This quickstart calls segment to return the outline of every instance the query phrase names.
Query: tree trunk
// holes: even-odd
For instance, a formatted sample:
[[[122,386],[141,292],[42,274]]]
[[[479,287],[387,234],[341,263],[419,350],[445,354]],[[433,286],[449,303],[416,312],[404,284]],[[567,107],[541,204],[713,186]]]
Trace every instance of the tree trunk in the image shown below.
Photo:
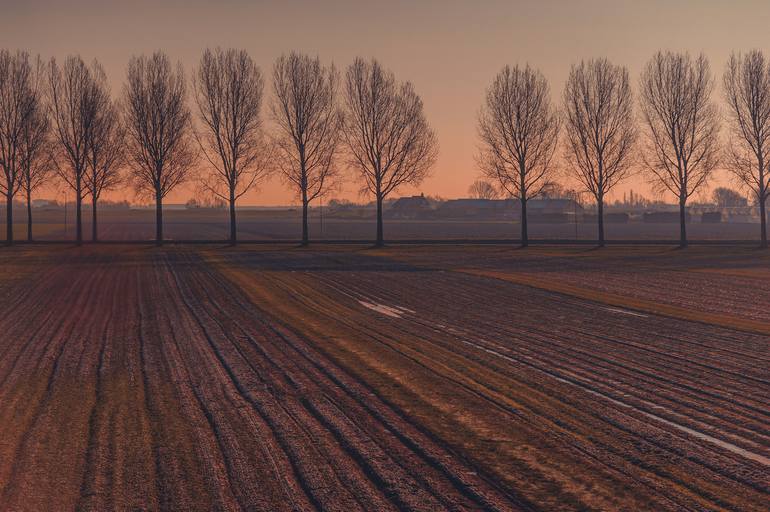
[[[521,247],[523,248],[528,247],[528,228],[527,207],[527,203],[528,199],[522,194],[521,201]]]
[[[32,218],[31,195],[31,190],[27,189],[26,197],[27,207],[27,241],[30,242],[32,241]]]
[[[309,245],[309,239],[308,216],[308,203],[306,190],[303,190],[303,194],[302,227],[302,239],[301,244],[303,247]]]
[[[235,197],[234,190],[231,190],[230,193],[229,203],[230,211],[230,245],[236,245],[237,241],[236,226]]]
[[[380,247],[384,246],[383,220],[383,213],[382,209],[383,205],[383,199],[381,194],[377,194],[377,224],[376,239],[375,246]]]
[[[686,227],[686,203],[684,199],[680,199],[680,248],[686,248],[688,244],[687,240]]]
[[[760,247],[764,248],[768,247],[767,235],[766,218],[766,206],[764,198],[760,198],[759,202],[760,214],[760,220],[761,238]]]
[[[82,191],[80,179],[77,179],[76,184],[76,245],[81,246],[82,244]]]
[[[308,183],[306,167],[305,152],[304,145],[300,145],[299,151],[300,155],[301,187],[301,197],[303,206],[302,219],[302,237],[301,246],[305,247],[309,245],[308,213],[308,199],[307,195]]]
[[[601,196],[597,198],[598,236],[598,247],[605,247],[604,225],[603,210],[603,197]]]
[[[156,246],[163,246],[163,226],[162,203],[162,197],[160,191],[156,191]]]
[[[92,193],[92,242],[98,242],[97,218],[97,198]]]
[[[8,191],[6,195],[7,209],[7,216],[6,221],[7,227],[6,244],[9,246],[13,244],[13,202],[12,187],[9,187]]]

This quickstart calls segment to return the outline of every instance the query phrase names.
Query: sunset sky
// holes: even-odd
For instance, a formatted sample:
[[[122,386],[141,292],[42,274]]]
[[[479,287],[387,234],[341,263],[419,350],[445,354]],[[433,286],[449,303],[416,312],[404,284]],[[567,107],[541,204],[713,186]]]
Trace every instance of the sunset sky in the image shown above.
[[[85,60],[98,59],[106,69],[115,94],[120,94],[129,56],[163,49],[174,60],[182,60],[189,77],[204,48],[216,46],[246,48],[268,77],[275,57],[292,49],[320,56],[322,60],[344,69],[356,56],[376,57],[400,79],[412,81],[425,103],[427,116],[438,135],[441,153],[432,175],[418,190],[443,197],[465,196],[468,186],[478,175],[473,156],[477,148],[476,117],[488,84],[503,65],[528,62],[542,71],[550,81],[553,100],[561,104],[561,91],[571,64],[587,58],[604,56],[629,68],[635,87],[642,64],[658,49],[706,53],[717,80],[716,99],[722,101],[721,76],[730,52],[758,48],[770,52],[770,3],[759,1],[503,1],[299,1],[251,2],[236,0],[198,0],[157,2],[141,0],[121,2],[97,1],[27,0],[16,2],[0,0],[0,48],[22,48],[47,58],[79,53]],[[293,196],[276,178],[245,198],[245,203],[288,204]],[[619,192],[632,188],[650,193],[642,178],[633,178]],[[339,196],[356,199],[359,186],[351,182]],[[182,202],[192,195],[188,187],[170,196],[171,202]],[[122,192],[112,197],[133,199],[133,194]]]

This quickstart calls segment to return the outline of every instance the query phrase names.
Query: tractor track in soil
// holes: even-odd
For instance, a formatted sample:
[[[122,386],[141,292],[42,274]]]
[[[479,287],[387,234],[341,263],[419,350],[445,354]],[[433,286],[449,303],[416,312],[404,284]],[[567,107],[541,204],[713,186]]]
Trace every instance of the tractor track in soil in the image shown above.
[[[770,432],[768,428],[770,389],[766,363],[770,358],[765,336],[650,314],[629,316],[622,310],[608,312],[593,302],[488,278],[419,268],[389,268],[384,258],[343,259],[307,264],[316,253],[294,257],[282,270],[270,254],[242,252],[228,256],[227,263],[243,267],[257,279],[296,298],[301,307],[352,336],[375,343],[433,374],[434,379],[476,396],[500,409],[515,423],[548,441],[557,443],[588,466],[601,467],[642,495],[654,496],[657,508],[690,509],[761,510],[770,495]],[[510,478],[528,498],[532,484],[523,474]]]
[[[0,418],[0,510],[535,510],[514,490],[498,485],[431,434],[313,346],[307,339],[254,305],[230,280],[226,279],[194,252],[188,250],[117,247],[76,248],[58,260],[53,256],[37,275],[12,284],[1,299],[3,310],[15,313],[0,320]]]

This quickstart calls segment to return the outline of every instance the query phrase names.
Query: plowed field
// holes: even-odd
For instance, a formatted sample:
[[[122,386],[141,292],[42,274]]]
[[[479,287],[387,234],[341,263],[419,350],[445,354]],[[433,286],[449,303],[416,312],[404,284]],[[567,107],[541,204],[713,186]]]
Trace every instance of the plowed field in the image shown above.
[[[0,259],[0,510],[766,510],[770,497],[770,335],[764,258],[748,251],[707,268],[697,261],[718,261],[720,248],[701,249],[700,257],[662,267],[656,255],[642,249],[589,254],[507,253],[505,248],[442,247],[384,249],[264,247],[232,248],[161,247],[119,246],[29,247],[2,250]],[[600,269],[613,264],[606,279]]]

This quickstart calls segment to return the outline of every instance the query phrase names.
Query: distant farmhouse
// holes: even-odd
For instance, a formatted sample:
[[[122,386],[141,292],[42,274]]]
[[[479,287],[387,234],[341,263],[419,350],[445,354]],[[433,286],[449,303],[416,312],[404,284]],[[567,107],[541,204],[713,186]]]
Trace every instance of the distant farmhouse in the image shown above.
[[[438,203],[434,208],[424,195],[398,198],[385,213],[387,217],[393,219],[440,219],[463,220],[516,220],[520,218],[520,205],[517,199],[483,199],[465,198],[448,200]],[[528,217],[534,222],[569,222],[577,215],[581,215],[583,210],[581,206],[571,199],[551,198],[538,198],[527,201]]]
[[[50,201],[52,200],[44,199],[32,199],[31,202],[31,207],[34,208],[47,208],[47,207],[55,205],[57,203]]]
[[[431,204],[426,197],[422,193],[421,195],[408,197],[402,197],[396,200],[385,212],[385,217],[393,219],[416,219],[428,217],[432,211]]]
[[[561,223],[574,221],[576,217],[579,218],[583,216],[583,207],[572,199],[566,198],[538,198],[527,201],[527,213],[529,221],[535,223]],[[520,212],[519,202],[516,200],[516,210]]]
[[[519,215],[515,212],[516,201],[509,199],[502,200],[476,199],[465,198],[445,201],[436,209],[436,217],[447,219],[466,219],[470,220],[493,219],[514,219]]]

